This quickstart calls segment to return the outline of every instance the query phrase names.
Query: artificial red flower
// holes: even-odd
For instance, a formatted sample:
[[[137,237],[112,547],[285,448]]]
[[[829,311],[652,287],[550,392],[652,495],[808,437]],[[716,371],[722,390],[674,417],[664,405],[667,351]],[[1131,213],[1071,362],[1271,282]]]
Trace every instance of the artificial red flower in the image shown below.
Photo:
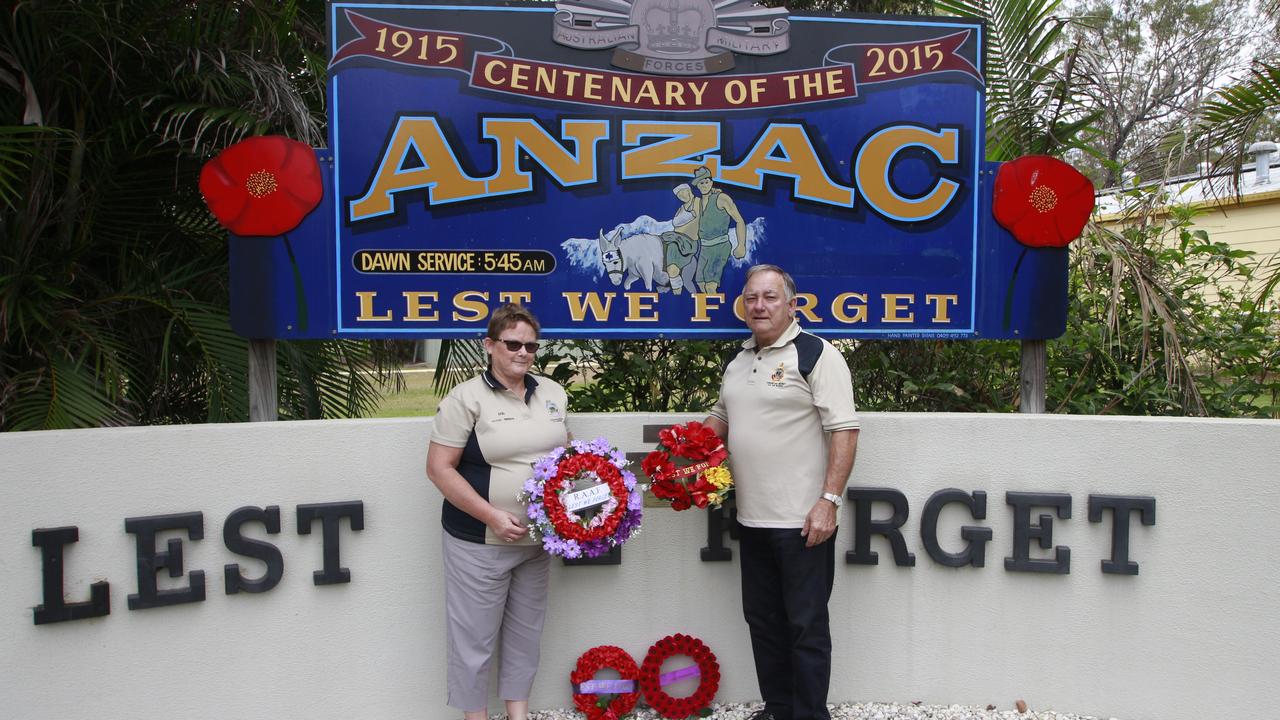
[[[708,495],[717,491],[716,486],[706,480],[703,476],[699,475],[695,483],[688,489],[693,497],[694,503],[699,509],[707,507],[709,502]]]
[[[671,505],[673,510],[678,511],[682,511],[688,509],[692,504],[692,499],[686,487],[681,486],[679,493],[671,499]]]
[[[323,184],[314,151],[306,144],[281,136],[257,136],[236,143],[205,164],[201,171],[199,186],[207,206],[222,225],[235,234],[246,236],[277,236],[294,229],[319,203],[323,195]]]
[[[996,176],[993,199],[993,210],[996,220],[1013,234],[1020,243],[1032,247],[1065,247],[1081,233],[1095,205],[1094,185],[1071,165],[1054,158],[1042,155],[1029,155],[1001,164]]]
[[[674,471],[674,466],[670,461],[670,456],[666,453],[659,450],[651,451],[642,461],[641,467],[645,474],[652,478],[656,478],[661,475]]]

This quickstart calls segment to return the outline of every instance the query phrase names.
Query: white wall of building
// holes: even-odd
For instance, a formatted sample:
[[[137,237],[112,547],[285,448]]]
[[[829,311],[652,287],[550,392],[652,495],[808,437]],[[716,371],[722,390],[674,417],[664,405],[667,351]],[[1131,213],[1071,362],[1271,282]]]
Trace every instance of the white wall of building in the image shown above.
[[[0,716],[26,720],[82,718],[452,718],[446,705],[438,495],[422,472],[431,420],[425,419],[305,422],[43,432],[0,435]],[[1133,720],[1255,716],[1280,702],[1274,671],[1280,664],[1280,531],[1275,520],[1280,492],[1280,422],[1000,415],[866,413],[852,486],[898,488],[911,502],[906,539],[915,567],[895,567],[887,542],[874,538],[879,566],[843,565],[843,553],[853,548],[853,510],[842,510],[836,588],[831,602],[835,650],[831,701],[881,701],[1010,705],[1019,697],[1033,706]],[[652,642],[674,631],[700,636],[721,659],[721,701],[757,699],[734,563],[701,562],[707,526],[702,513],[648,509],[642,533],[626,545],[620,567],[563,567],[556,561],[541,667],[531,703],[536,709],[571,705],[567,676],[578,655],[594,645],[618,644],[640,660]],[[204,570],[208,596],[202,603],[129,611],[126,596],[138,592],[134,536],[125,532],[125,518],[202,511],[205,537],[183,541],[184,571]],[[1008,572],[1014,528],[1006,491],[1070,493],[1071,518],[1053,521],[1053,543],[1072,549],[1067,575]],[[277,536],[247,524],[246,533],[279,546],[285,561],[284,579],[269,593],[226,595],[222,565],[239,561],[255,577],[263,564],[231,553],[222,543],[222,523],[235,508],[280,505],[283,525]],[[111,614],[102,617],[35,626],[31,609],[42,602],[40,550],[32,545],[32,529],[77,525],[80,541],[65,548],[67,600],[87,601],[92,581],[110,582]],[[930,559],[920,541],[920,511],[932,492],[949,487],[988,493],[987,519],[976,521],[953,505],[943,513],[938,532],[945,550],[959,551],[961,524],[991,527],[985,567],[946,568]],[[361,500],[365,527],[356,533],[342,522],[341,559],[351,583],[316,587],[311,576],[321,565],[321,530],[297,534],[297,504]],[[1131,517],[1131,558],[1141,566],[1137,576],[1103,574],[1099,563],[1110,555],[1112,523],[1087,521],[1089,494],[1155,496],[1156,525],[1144,526]],[[674,422],[679,416],[617,415],[574,416],[571,426],[580,439],[603,434],[627,451],[643,451],[642,424]],[[187,585],[161,572],[162,589]]]

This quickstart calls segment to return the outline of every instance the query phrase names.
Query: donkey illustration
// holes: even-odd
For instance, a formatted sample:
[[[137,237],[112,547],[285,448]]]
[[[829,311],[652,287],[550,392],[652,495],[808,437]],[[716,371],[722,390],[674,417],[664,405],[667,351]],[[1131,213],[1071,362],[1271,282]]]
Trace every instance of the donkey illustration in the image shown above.
[[[663,245],[660,237],[649,233],[639,233],[626,237],[621,236],[621,226],[607,235],[600,229],[599,234],[599,246],[601,262],[605,271],[613,285],[621,285],[625,291],[637,280],[642,280],[646,291],[652,291],[656,285],[659,292],[670,292],[670,281],[663,267]],[[690,263],[681,271],[685,287],[694,288],[695,263]]]

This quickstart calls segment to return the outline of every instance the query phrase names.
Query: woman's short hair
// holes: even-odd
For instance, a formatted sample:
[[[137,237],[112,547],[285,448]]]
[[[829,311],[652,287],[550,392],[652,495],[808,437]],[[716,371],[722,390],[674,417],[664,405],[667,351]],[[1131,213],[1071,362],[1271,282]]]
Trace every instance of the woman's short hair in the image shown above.
[[[500,334],[522,322],[529,324],[533,329],[536,337],[540,337],[540,324],[531,311],[521,305],[513,303],[507,303],[495,310],[488,321],[487,336],[494,340],[498,340]]]

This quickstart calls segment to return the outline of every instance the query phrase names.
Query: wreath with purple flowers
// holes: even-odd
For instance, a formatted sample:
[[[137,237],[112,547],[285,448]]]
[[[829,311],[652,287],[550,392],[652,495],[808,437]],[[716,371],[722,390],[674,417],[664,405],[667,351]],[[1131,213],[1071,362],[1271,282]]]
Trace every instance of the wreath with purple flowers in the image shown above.
[[[547,552],[567,558],[598,557],[634,536],[640,529],[643,505],[643,488],[625,467],[628,463],[626,456],[602,437],[589,442],[575,440],[566,447],[558,447],[533,464],[533,476],[526,481],[518,498],[526,504],[531,537],[540,541]]]

